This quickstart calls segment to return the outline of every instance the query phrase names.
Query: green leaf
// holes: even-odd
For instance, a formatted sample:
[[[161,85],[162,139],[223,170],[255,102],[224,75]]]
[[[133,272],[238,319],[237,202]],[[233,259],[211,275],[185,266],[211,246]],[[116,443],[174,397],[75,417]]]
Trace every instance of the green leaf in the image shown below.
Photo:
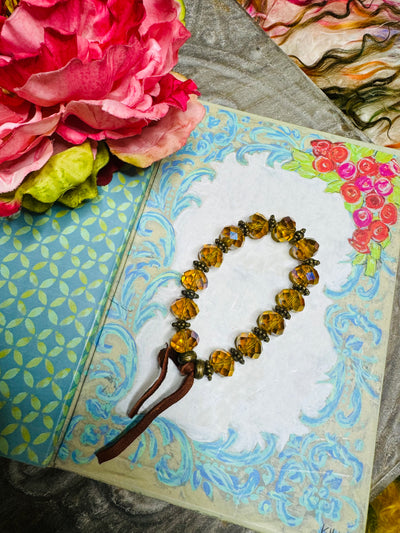
[[[12,434],[17,428],[19,424],[17,423],[11,423],[13,424],[8,424],[1,432],[0,434],[3,435],[3,436]]]
[[[1,302],[0,303],[0,309],[2,309],[10,306],[15,300],[15,298],[9,298]]]
[[[0,451],[3,455],[8,456],[8,452],[9,448],[7,440],[4,437],[0,436]]]
[[[8,386],[6,382],[4,381],[0,381],[0,392],[4,397],[9,398],[10,396],[10,391]]]
[[[59,287],[61,292],[65,295],[67,296],[69,293],[69,288],[67,284],[63,281],[61,280],[59,283]]]
[[[382,248],[382,249],[386,248],[390,243],[391,242],[390,235],[385,239],[385,240],[380,243]]]
[[[6,380],[14,378],[19,372],[22,369],[18,368],[15,368],[7,370],[3,376],[3,379]]]
[[[29,430],[25,427],[27,426],[21,426],[21,434],[24,441],[28,443],[30,442],[31,438]]]
[[[85,334],[85,329],[83,325],[80,321],[76,320],[75,320],[74,324],[75,324],[76,331],[82,336],[86,335]]]
[[[366,263],[367,259],[366,255],[362,253],[358,253],[355,257],[352,262],[355,265]]]
[[[43,357],[35,357],[28,362],[26,366],[28,368],[33,368],[39,365],[40,363],[43,359]]]
[[[77,271],[77,269],[68,269],[68,270],[64,272],[61,276],[62,279],[67,279],[72,277]]]
[[[47,351],[47,345],[43,342],[39,341],[38,343],[37,341],[37,349],[41,354],[45,355]]]
[[[20,366],[24,365],[23,364],[23,358],[22,353],[18,350],[15,349],[13,355],[14,361]]]
[[[41,403],[39,398],[36,396],[32,394],[31,397],[31,403],[32,407],[38,411],[41,407]]]
[[[19,319],[14,319],[10,321],[7,325],[8,328],[12,328],[17,326],[25,319],[23,318],[17,318]]]
[[[16,342],[16,346],[18,347],[22,347],[27,345],[31,341],[32,337],[23,337]]]
[[[11,409],[11,413],[14,419],[16,420],[20,420],[22,415],[21,409],[19,407],[15,406],[14,405]]]
[[[45,366],[48,373],[52,375],[54,374],[54,366],[47,358],[45,361]]]
[[[377,265],[376,263],[376,259],[374,258],[370,255],[368,255],[367,258],[367,262],[365,270],[365,275],[368,276],[374,276],[376,272]]]
[[[55,300],[51,302],[50,306],[53,307],[57,307],[63,304],[66,299],[66,297],[59,297],[55,299]]]
[[[48,317],[51,323],[53,323],[55,325],[59,324],[58,323],[58,317],[56,313],[51,309],[49,309],[48,312]]]
[[[39,415],[40,414],[36,411],[32,411],[29,413],[23,418],[23,422],[26,423],[30,423],[34,421]]]
[[[82,337],[76,337],[72,339],[66,344],[67,348],[74,348],[79,345],[82,341]]]
[[[24,381],[26,384],[28,386],[32,388],[34,385],[34,380],[32,375],[29,371],[25,370],[24,371]]]
[[[290,171],[297,171],[300,166],[300,165],[297,161],[293,160],[284,163],[281,167],[282,169]]]
[[[75,316],[73,315],[71,315],[66,317],[60,322],[60,326],[63,326],[71,324],[75,318]]]
[[[43,413],[49,414],[50,413],[61,403],[57,400],[55,400],[50,402],[43,408]]]
[[[46,433],[42,433],[36,437],[34,441],[33,442],[34,445],[42,444],[47,441],[51,434],[50,432],[44,432]]]
[[[52,332],[54,330],[50,329],[44,329],[40,334],[39,332],[38,338],[39,340],[43,340],[47,338]]]
[[[26,307],[25,303],[23,301],[19,300],[17,306],[18,310],[21,314],[25,315],[27,310]]]
[[[37,383],[36,387],[39,388],[46,388],[44,387],[48,386],[52,379],[52,377],[46,377]]]
[[[47,353],[48,357],[55,357],[59,355],[62,352],[64,348],[59,346],[57,346],[53,348]]]
[[[58,372],[55,376],[56,379],[61,379],[65,378],[70,372],[71,370],[70,368],[66,368]]]
[[[378,243],[371,241],[369,245],[371,256],[376,260],[378,260],[380,258],[381,254],[381,247]]]
[[[60,401],[62,398],[62,391],[60,387],[53,381],[51,385],[54,394]]]
[[[359,146],[354,144],[345,143],[345,145],[349,150],[351,154],[351,159],[353,162],[357,162],[361,159],[373,155],[375,150],[371,148],[363,146]]]
[[[386,163],[392,160],[393,158],[393,154],[391,154],[384,152],[378,151],[375,156],[376,161],[380,163]]]
[[[48,278],[42,282],[40,286],[40,288],[45,289],[43,288],[48,288],[52,286],[56,280],[55,278]],[[53,275],[57,275],[59,274],[54,274],[54,271],[53,273],[51,267],[50,270],[53,274]]]
[[[53,419],[49,416],[47,415],[43,417],[43,422],[47,429],[51,430],[52,429],[54,424]]]
[[[6,330],[4,335],[5,337],[5,341],[8,343],[6,344],[13,345],[14,343],[14,338],[12,333],[8,330]]]
[[[68,359],[72,362],[70,363],[75,363],[77,360],[77,356],[75,352],[71,350],[68,350],[67,355]]]
[[[28,445],[28,443],[24,443],[17,446],[11,451],[11,455],[13,456],[17,455],[21,455],[26,449]]]
[[[31,335],[35,335],[36,331],[34,323],[30,318],[26,318],[28,319],[25,319],[25,327]]]
[[[28,393],[26,392],[19,392],[13,399],[13,404],[18,404],[20,403],[27,397]]]
[[[30,460],[35,463],[39,463],[39,460],[37,454],[30,448],[28,448],[27,452]]]
[[[46,307],[35,307],[29,312],[28,317],[30,318],[34,318],[38,316],[42,313],[45,308]],[[43,291],[39,291],[39,293],[41,292]],[[40,300],[40,295],[39,298]],[[44,305],[46,305],[45,303]]]

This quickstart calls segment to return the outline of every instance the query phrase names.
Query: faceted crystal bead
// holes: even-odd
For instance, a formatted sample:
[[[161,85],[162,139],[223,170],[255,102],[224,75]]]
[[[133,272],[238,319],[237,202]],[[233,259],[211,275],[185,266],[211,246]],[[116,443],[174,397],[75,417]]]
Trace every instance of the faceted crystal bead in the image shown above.
[[[292,283],[296,283],[303,286],[312,285],[316,285],[319,280],[319,276],[317,271],[310,265],[304,264],[299,265],[289,273],[289,278]]]
[[[294,258],[302,261],[312,257],[319,249],[319,244],[313,239],[304,238],[299,240],[296,244],[291,247],[289,251],[290,255]]]
[[[304,297],[297,290],[293,289],[285,289],[278,293],[275,298],[277,305],[293,311],[298,312],[303,310],[305,305]]]
[[[229,248],[237,247],[237,248],[241,247],[244,241],[244,235],[242,231],[239,227],[235,226],[228,226],[223,229],[219,237],[221,240]]]
[[[170,308],[171,312],[179,319],[185,320],[189,320],[195,317],[198,313],[199,309],[196,303],[190,298],[180,298],[173,303]]]
[[[290,241],[293,237],[296,230],[296,225],[294,221],[289,217],[285,217],[280,221],[276,225],[271,231],[271,235],[274,240],[280,242],[286,241]]]
[[[268,233],[269,229],[269,223],[267,219],[262,215],[258,213],[254,213],[249,219],[248,225],[249,229],[249,236],[254,239],[258,239],[264,236]]]
[[[202,290],[206,288],[208,284],[207,279],[205,275],[202,271],[195,269],[184,272],[181,278],[181,283],[186,289],[190,289],[195,291]]]
[[[235,340],[235,345],[238,350],[244,355],[251,358],[257,359],[260,355],[262,350],[261,341],[257,336],[250,332],[251,333],[241,333]]]
[[[231,376],[234,371],[234,361],[230,353],[222,350],[218,350],[213,352],[210,356],[210,363],[215,372],[219,373],[223,376]]]
[[[176,332],[171,339],[170,343],[172,348],[179,353],[185,353],[192,350],[197,345],[199,341],[199,337],[197,333],[192,330],[188,329],[184,329]]]
[[[264,330],[269,334],[280,335],[284,332],[284,320],[282,316],[278,313],[273,311],[267,311],[258,316],[257,323],[260,328]]]
[[[204,245],[198,254],[199,260],[204,262],[208,267],[220,267],[222,263],[223,259],[223,254],[222,250],[215,245]]]

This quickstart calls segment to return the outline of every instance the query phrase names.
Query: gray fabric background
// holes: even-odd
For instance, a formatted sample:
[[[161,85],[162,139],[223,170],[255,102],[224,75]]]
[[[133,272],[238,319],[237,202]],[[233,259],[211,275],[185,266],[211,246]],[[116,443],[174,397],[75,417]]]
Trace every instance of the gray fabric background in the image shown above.
[[[368,140],[287,57],[244,12],[233,0],[186,0],[187,13],[186,20],[193,37],[182,48],[179,65],[176,70],[196,81],[202,93],[203,99],[242,110],[361,140]],[[84,533],[173,532],[243,533],[250,530],[149,498],[55,469],[42,469],[0,458],[0,526],[3,533],[35,532],[48,533]],[[399,394],[399,354],[400,337],[397,325],[400,314],[398,293],[396,289],[391,339],[379,426],[371,496],[375,495],[392,481],[400,473],[399,434],[400,419],[397,409]]]

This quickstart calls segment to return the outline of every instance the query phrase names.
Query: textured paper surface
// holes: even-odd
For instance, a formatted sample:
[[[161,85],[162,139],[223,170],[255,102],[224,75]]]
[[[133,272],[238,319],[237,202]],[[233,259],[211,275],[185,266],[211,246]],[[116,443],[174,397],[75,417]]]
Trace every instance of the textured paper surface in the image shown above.
[[[337,175],[324,175],[312,170],[310,140],[328,136],[212,106],[209,113],[183,150],[163,162],[144,210],[123,277],[116,293],[87,378],[59,455],[58,466],[186,506],[262,531],[318,531],[323,524],[339,531],[364,531],[381,385],[386,353],[398,251],[398,230],[394,225],[384,246],[373,241],[370,254],[357,254],[348,241],[356,227],[340,192],[342,183]],[[290,216],[320,242],[321,282],[306,299],[306,309],[286,323],[284,336],[272,339],[259,359],[237,367],[233,377],[198,382],[187,398],[155,421],[136,443],[117,459],[98,466],[93,452],[129,423],[123,409],[156,377],[155,355],[171,334],[169,306],[179,294],[179,274],[188,268],[202,244],[212,241],[223,227],[258,210],[267,215]],[[276,292],[288,286],[287,274],[293,262],[284,243],[272,243],[268,236],[258,243],[247,240],[242,249],[229,253],[220,269],[209,274],[209,287],[199,299],[200,313],[191,326],[201,337],[198,353],[205,357],[210,349],[231,346],[236,334],[251,328],[260,311],[270,309]],[[369,154],[388,162],[388,151],[348,144],[352,157],[361,158]],[[397,180],[390,200],[397,202]],[[172,373],[167,388],[177,376]]]
[[[152,172],[146,171],[135,177],[115,176],[112,185],[102,188],[95,200],[73,210],[56,205],[41,215],[33,215],[24,211],[17,220],[1,220],[0,227],[0,454],[28,463],[44,465],[50,462],[57,450],[64,425],[97,333],[116,272],[137,216]]]

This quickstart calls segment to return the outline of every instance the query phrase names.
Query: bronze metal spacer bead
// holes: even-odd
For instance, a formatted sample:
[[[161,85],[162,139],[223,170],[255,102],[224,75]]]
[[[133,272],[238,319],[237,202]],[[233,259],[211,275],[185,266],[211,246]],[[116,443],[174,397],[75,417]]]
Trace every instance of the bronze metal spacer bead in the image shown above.
[[[299,240],[303,239],[306,231],[305,227],[300,230],[297,230],[294,234],[293,238],[289,241],[291,243],[289,244],[294,244],[298,242]]]
[[[172,324],[173,327],[178,330],[186,329],[190,327],[190,323],[182,319],[175,320]]]
[[[309,295],[310,293],[309,288],[308,290],[305,286],[295,283],[293,283],[292,287],[295,291],[296,290],[304,295]]]
[[[258,327],[254,327],[252,330],[253,333],[261,340],[265,342],[269,342],[269,337],[266,331]]]
[[[204,373],[207,377],[207,378],[210,382],[212,379],[212,375],[214,374],[214,370],[209,360],[208,360],[206,361],[205,362]]]
[[[313,266],[318,266],[320,263],[320,261],[316,259],[312,258],[310,258],[303,260],[302,263],[305,264]]]
[[[249,225],[245,222],[242,220],[241,219],[238,223],[238,226],[242,231],[244,235],[244,236],[248,236],[250,232]]]
[[[273,215],[271,215],[268,221],[269,227],[271,229],[275,228],[277,223],[276,222],[275,216]]]
[[[194,363],[194,375],[195,379],[199,379],[203,378],[205,371],[205,361],[201,359],[196,359]]]
[[[178,357],[177,358],[180,365],[183,365],[189,362],[194,361],[197,359],[197,355],[196,352],[192,351],[189,351],[178,355]]]
[[[190,289],[183,289],[181,292],[181,293],[184,297],[192,299],[196,299],[200,297],[199,296],[194,290]]]
[[[281,306],[276,305],[275,307],[275,311],[281,315],[284,318],[288,320],[292,317],[291,316],[288,310],[285,308]]]
[[[243,355],[239,350],[235,348],[231,348],[230,350],[233,360],[239,362],[240,364],[244,364],[245,362]]]
[[[207,265],[204,261],[194,260],[193,262],[194,268],[200,270],[205,273],[209,271],[209,267]]]
[[[227,253],[229,250],[228,246],[220,239],[218,237],[216,240],[215,238],[215,243],[218,248],[220,248],[223,253]]]

